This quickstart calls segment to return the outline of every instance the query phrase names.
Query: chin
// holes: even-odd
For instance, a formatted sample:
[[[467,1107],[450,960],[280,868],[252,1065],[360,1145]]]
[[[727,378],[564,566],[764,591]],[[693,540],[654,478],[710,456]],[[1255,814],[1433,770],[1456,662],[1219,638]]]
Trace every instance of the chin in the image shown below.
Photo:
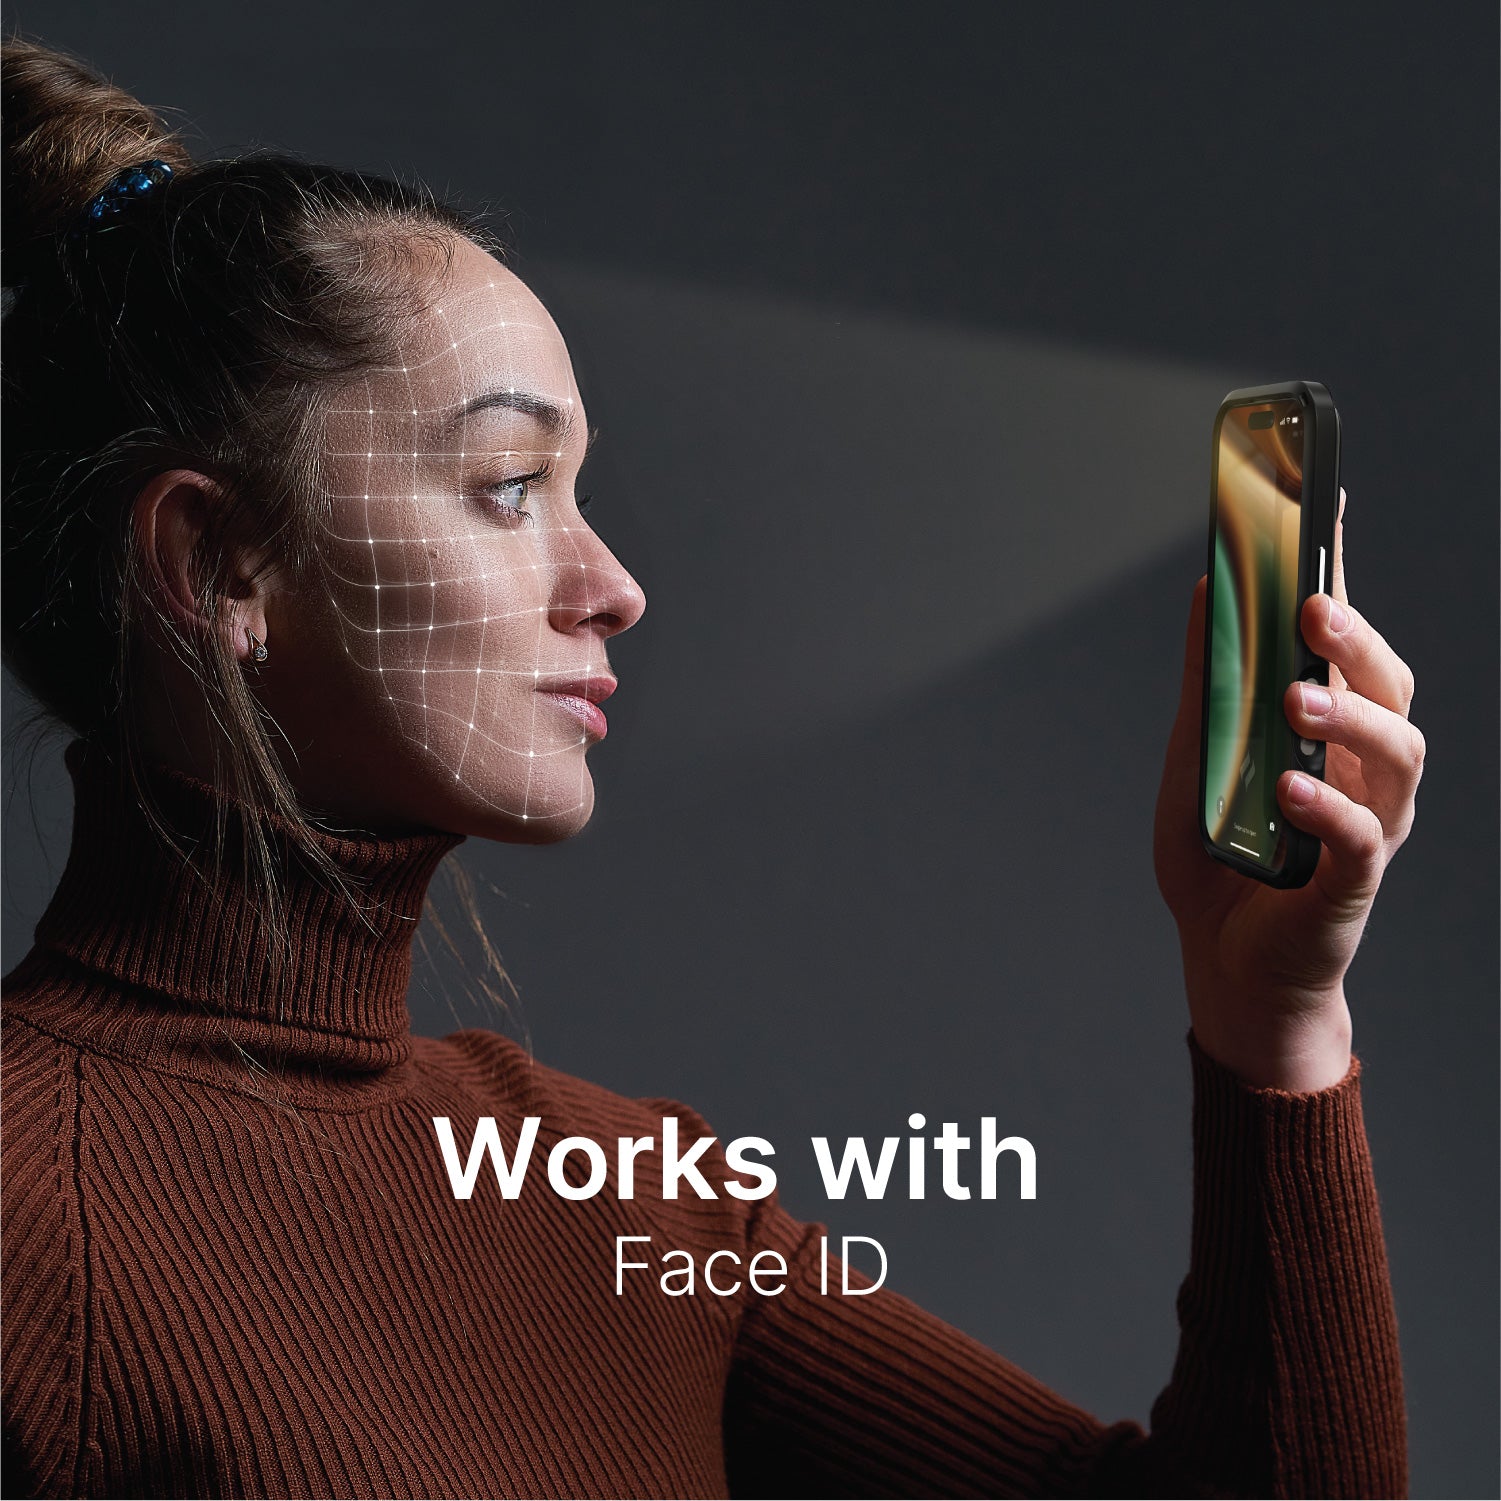
[[[520,801],[513,789],[497,790],[493,802],[469,800],[451,831],[472,837],[517,844],[554,844],[574,836],[586,826],[593,812],[595,791],[588,774],[572,790],[573,796],[556,798],[555,805],[534,803],[532,811],[524,818],[506,808],[515,808]]]

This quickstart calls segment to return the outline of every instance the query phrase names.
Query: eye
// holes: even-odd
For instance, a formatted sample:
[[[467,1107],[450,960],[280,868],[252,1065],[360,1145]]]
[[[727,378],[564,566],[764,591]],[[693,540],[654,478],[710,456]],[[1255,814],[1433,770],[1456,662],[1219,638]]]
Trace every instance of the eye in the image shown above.
[[[529,524],[533,521],[532,513],[522,508],[529,497],[529,489],[532,484],[544,480],[553,473],[551,466],[544,465],[529,474],[502,479],[479,487],[479,494],[485,498],[489,508],[501,519]]]
[[[577,499],[576,505],[577,509],[581,515],[586,515],[592,503],[592,494],[587,493]]]

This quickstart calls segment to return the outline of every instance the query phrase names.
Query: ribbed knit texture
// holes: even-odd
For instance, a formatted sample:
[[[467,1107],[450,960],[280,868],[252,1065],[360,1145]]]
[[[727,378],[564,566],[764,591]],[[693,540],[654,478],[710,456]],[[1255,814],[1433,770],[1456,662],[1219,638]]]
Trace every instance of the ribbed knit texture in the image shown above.
[[[660,1135],[663,1114],[678,1115],[684,1145],[713,1130],[676,1101],[627,1099],[533,1062],[515,1042],[485,1030],[413,1038],[405,1002],[410,946],[428,879],[455,839],[326,839],[326,849],[363,893],[363,918],[303,868],[288,877],[293,955],[274,966],[232,860],[209,886],[159,843],[107,761],[73,750],[77,803],[71,859],[32,952],[8,980],[3,1011],[3,1408],[7,1495],[547,1496],[858,1495],[1108,1496],[1405,1496],[1404,1410],[1393,1304],[1361,1110],[1359,1062],[1338,1086],[1309,1095],[1250,1088],[1188,1041],[1193,1079],[1194,1206],[1178,1360],[1146,1432],[1129,1420],[1107,1425],[888,1288],[857,1298],[819,1295],[818,1226],[794,1222],[776,1200],[664,1198],[657,1152],[638,1157],[635,1199],[617,1197],[614,1138]],[[667,1250],[754,1252],[779,1249],[794,1269],[783,1295],[667,1297],[656,1283]],[[543,1118],[523,1191],[505,1201],[488,1167],[469,1201],[453,1198],[432,1121],[446,1115],[465,1150],[481,1116],[494,1116],[509,1156],[528,1114]],[[566,1200],[546,1180],[546,1152],[568,1135],[599,1140],[612,1163],[604,1193]],[[214,814],[207,788],[163,775],[163,813],[191,842]],[[614,1294],[614,1236],[651,1235],[629,1258],[652,1263]],[[717,1145],[699,1164],[711,1183],[734,1177]]]

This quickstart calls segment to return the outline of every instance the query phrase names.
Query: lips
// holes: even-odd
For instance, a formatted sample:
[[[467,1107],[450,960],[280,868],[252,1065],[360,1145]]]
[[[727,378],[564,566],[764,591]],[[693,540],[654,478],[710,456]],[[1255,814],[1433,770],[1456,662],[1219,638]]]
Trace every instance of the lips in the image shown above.
[[[606,675],[593,675],[586,677],[537,684],[537,691],[555,700],[559,706],[571,714],[598,739],[604,738],[608,731],[608,721],[598,705],[615,691],[617,684],[615,679]]]

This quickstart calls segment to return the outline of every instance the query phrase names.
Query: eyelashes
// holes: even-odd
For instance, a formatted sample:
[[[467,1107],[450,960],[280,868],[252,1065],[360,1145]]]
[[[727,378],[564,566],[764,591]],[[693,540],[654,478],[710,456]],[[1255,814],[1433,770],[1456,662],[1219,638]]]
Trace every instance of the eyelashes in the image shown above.
[[[523,509],[531,484],[538,484],[553,476],[555,471],[551,464],[545,462],[529,474],[510,477],[480,486],[478,493],[488,502],[488,506],[500,519],[524,525],[534,524],[533,512]],[[576,508],[581,515],[586,515],[593,501],[592,494],[587,493],[577,499]],[[503,498],[507,492],[521,491],[513,501]]]

